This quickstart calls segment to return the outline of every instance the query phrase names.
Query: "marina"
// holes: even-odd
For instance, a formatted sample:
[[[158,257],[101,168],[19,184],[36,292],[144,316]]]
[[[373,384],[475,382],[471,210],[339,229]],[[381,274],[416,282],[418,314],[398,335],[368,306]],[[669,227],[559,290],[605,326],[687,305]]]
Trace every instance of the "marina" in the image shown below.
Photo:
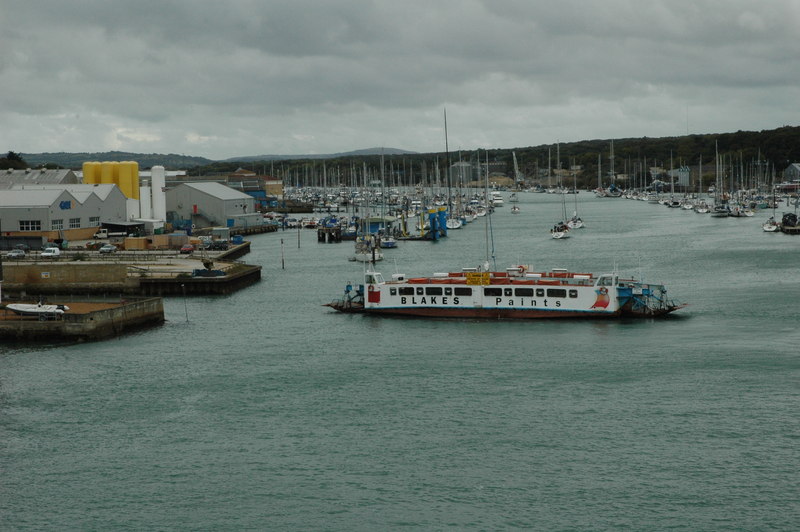
[[[800,260],[800,138],[795,71],[800,0],[761,2],[395,2],[78,2],[4,2],[0,174],[0,532],[80,531],[455,532],[800,531]]]
[[[2,346],[5,517],[30,528],[46,528],[48,523],[68,523],[77,528],[119,524],[129,528],[224,528],[236,521],[242,528],[327,529],[437,528],[444,521],[459,529],[537,528],[541,529],[792,528],[794,495],[799,490],[794,443],[800,433],[794,401],[800,370],[796,349],[800,336],[791,314],[799,292],[796,236],[762,231],[764,210],[752,217],[716,218],[644,202],[580,195],[580,216],[591,223],[562,242],[546,234],[562,203],[559,195],[519,193],[520,214],[498,208],[489,225],[480,219],[438,241],[404,241],[379,264],[383,274],[449,271],[455,265],[490,264],[490,271],[505,271],[505,265],[526,264],[531,272],[595,270],[662,284],[687,307],[659,319],[586,320],[413,319],[338,313],[323,305],[342,295],[345,282],[362,283],[368,264],[348,261],[354,243],[319,243],[315,229],[287,230],[253,236],[248,262],[262,267],[262,282],[225,296],[164,297],[165,324],[106,341],[74,345]],[[208,503],[222,497],[235,505]]]

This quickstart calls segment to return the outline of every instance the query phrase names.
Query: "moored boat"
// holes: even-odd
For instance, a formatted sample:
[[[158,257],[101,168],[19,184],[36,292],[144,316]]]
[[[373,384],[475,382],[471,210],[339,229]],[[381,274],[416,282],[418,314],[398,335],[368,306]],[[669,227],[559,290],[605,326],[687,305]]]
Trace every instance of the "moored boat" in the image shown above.
[[[365,235],[356,238],[355,245],[355,255],[349,259],[352,261],[363,262],[375,262],[383,259],[383,254],[379,251],[379,247],[374,236],[370,235]]]
[[[554,269],[548,272],[532,272],[525,266],[514,266],[503,272],[481,271],[477,268],[466,268],[459,272],[435,273],[429,277],[408,278],[403,274],[395,274],[386,282],[380,272],[366,271],[363,284],[346,286],[344,297],[326,305],[341,312],[432,317],[510,319],[655,317],[668,314],[685,306],[670,299],[664,286],[625,278],[616,273],[596,275],[588,273],[575,273],[562,269]]]
[[[584,227],[584,222],[575,212],[572,217],[567,221],[567,226],[571,229],[576,229]]]
[[[767,221],[762,224],[762,228],[764,232],[777,232],[780,228],[780,226],[773,216],[768,219]]]
[[[41,320],[56,319],[69,310],[68,306],[61,304],[42,304],[41,302],[37,304],[29,304],[19,303],[6,305],[5,308],[21,316],[36,316]]]
[[[570,228],[567,223],[562,222],[558,222],[550,231],[551,237],[554,239],[562,239],[570,237]]]

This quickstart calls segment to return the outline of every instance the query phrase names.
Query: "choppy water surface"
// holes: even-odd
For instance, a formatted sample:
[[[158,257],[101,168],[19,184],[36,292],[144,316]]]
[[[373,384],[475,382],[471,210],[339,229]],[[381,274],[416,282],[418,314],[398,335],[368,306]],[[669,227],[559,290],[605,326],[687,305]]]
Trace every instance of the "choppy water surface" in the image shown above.
[[[168,298],[166,325],[105,342],[82,345],[0,348],[0,528],[11,530],[56,529],[275,529],[376,530],[393,528],[592,530],[606,529],[785,530],[800,527],[800,333],[797,328],[799,237],[763,233],[759,225],[770,213],[747,219],[718,219],[640,202],[593,198],[582,192],[578,209],[588,226],[566,241],[552,241],[547,232],[561,212],[560,196],[523,194],[520,215],[511,215],[507,204],[493,218],[492,241],[500,270],[513,263],[599,272],[614,268],[669,286],[672,296],[691,305],[672,318],[657,321],[493,322],[378,318],[337,314],[320,305],[341,294],[346,281],[360,279],[362,265],[347,261],[353,243],[318,244],[312,231],[292,232],[256,236],[247,262],[264,265],[262,283],[225,298]],[[379,266],[384,273],[423,274],[479,265],[486,257],[484,222],[476,222],[441,242],[401,242]]]

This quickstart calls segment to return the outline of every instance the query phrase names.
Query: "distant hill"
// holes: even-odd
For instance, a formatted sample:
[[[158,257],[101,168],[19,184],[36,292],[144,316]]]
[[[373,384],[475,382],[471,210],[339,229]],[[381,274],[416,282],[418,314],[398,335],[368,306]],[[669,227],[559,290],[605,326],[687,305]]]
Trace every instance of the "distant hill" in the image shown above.
[[[377,147],[340,153],[330,154],[283,155],[268,155],[246,156],[235,157],[226,159],[221,162],[245,162],[262,161],[285,160],[331,159],[345,158],[350,157],[383,155],[413,155],[418,153],[394,148],[385,148]]]
[[[168,169],[182,169],[210,164],[215,161],[206,158],[173,154],[147,154],[113,151],[108,152],[80,153],[68,153],[64,152],[52,153],[24,153],[20,154],[30,167],[37,167],[45,165],[55,165],[65,168],[80,169],[83,163],[89,161],[136,161],[141,169],[148,169],[155,165],[161,165]]]
[[[137,161],[141,169],[146,169],[156,165],[161,165],[168,169],[184,169],[207,166],[217,162],[252,162],[256,161],[326,159],[375,155],[394,155],[415,154],[413,152],[392,148],[371,148],[336,154],[286,155],[263,155],[234,157],[219,161],[200,157],[175,154],[147,154],[115,151],[86,153],[69,153],[65,152],[49,153],[23,153],[19,154],[30,167],[38,167],[47,165],[75,169],[80,169],[83,163],[89,161]]]
[[[654,138],[645,137],[613,139],[615,174],[641,174],[643,168],[658,166],[667,168],[671,165],[696,165],[700,159],[713,170],[715,154],[719,154],[727,164],[773,172],[779,177],[790,163],[800,162],[800,126],[785,126],[771,130],[729,132]],[[376,166],[383,154],[391,167],[393,158],[400,157],[408,161],[412,175],[407,176],[408,183],[421,179],[420,170],[445,163],[441,152],[419,153],[390,148],[377,147],[336,154],[244,156],[215,161],[205,158],[171,154],[140,154],[124,152],[19,154],[25,162],[11,161],[8,165],[21,164],[31,167],[50,165],[79,169],[84,161],[135,160],[143,170],[158,164],[172,170],[189,170],[192,174],[233,172],[241,165],[266,172],[270,161],[288,161],[281,164],[282,171],[304,174],[309,160],[328,160],[332,164],[347,165],[352,158],[361,158],[366,165]],[[515,157],[520,171],[524,176],[537,176],[550,165],[554,168],[579,167],[578,184],[584,186],[596,181],[598,174],[607,175],[609,169],[610,139],[594,139],[559,144],[557,151],[555,143],[535,146],[494,148],[488,151],[488,157],[493,164],[493,170],[512,175]],[[406,171],[405,163],[394,167],[394,173]],[[461,152],[467,160],[477,155]],[[556,162],[557,152],[562,160]]]

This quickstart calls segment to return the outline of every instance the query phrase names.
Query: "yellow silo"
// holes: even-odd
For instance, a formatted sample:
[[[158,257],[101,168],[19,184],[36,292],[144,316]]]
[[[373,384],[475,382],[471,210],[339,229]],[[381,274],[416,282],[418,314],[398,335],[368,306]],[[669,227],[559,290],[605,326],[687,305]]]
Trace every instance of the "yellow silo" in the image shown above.
[[[127,198],[131,198],[132,194],[131,185],[132,179],[131,175],[132,169],[131,163],[127,161],[118,162],[117,168],[118,168],[117,178],[116,182],[120,189]]]
[[[131,180],[132,194],[131,198],[138,200],[140,199],[140,194],[139,171],[138,162],[134,161],[129,161],[132,166]]]
[[[99,182],[103,184],[114,184],[114,164],[119,164],[109,161],[103,161],[100,165],[100,178]]]
[[[100,182],[100,168],[101,164],[96,161],[92,161],[88,162],[83,162],[83,184],[95,184]]]
[[[92,169],[91,162],[85,162],[82,164],[83,176],[83,184],[92,184]]]
[[[120,165],[118,161],[111,161],[112,175],[112,181],[113,183],[118,185],[119,188],[119,171]]]
[[[92,161],[92,172],[93,184],[99,184],[101,181],[101,170],[102,166],[101,162],[97,161]]]

